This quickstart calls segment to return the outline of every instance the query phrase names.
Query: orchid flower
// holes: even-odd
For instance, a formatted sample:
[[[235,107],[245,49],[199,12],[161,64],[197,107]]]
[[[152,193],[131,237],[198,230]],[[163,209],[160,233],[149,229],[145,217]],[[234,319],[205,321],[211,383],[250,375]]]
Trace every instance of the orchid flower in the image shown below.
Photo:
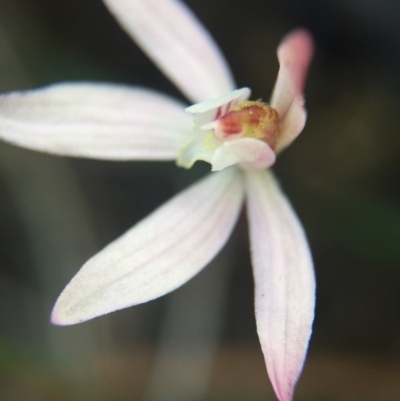
[[[315,284],[311,257],[303,229],[289,203],[269,169],[274,163],[277,155],[296,138],[305,125],[306,113],[302,96],[305,77],[313,51],[312,41],[307,32],[298,29],[285,37],[278,48],[279,72],[270,103],[249,100],[250,88],[237,89],[225,60],[210,35],[187,7],[178,0],[104,0],[106,5],[125,30],[194,105],[189,107],[169,97],[147,89],[106,84],[82,83],[54,85],[43,89],[6,94],[0,97],[0,138],[19,146],[59,155],[114,160],[176,160],[179,167],[190,168],[198,159],[210,163],[213,173],[174,197],[88,261],[62,292],[52,312],[52,323],[60,325],[70,325],[159,297],[181,286],[201,270],[223,247],[233,229],[245,197],[250,229],[251,254],[255,283],[255,309],[257,328],[269,376],[279,401],[290,401],[304,362],[310,336],[314,312]]]

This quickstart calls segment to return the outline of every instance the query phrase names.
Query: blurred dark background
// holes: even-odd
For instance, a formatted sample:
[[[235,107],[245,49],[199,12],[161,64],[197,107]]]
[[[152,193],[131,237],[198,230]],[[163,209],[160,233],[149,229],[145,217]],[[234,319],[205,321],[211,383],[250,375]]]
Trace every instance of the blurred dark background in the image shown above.
[[[0,399],[6,401],[90,400],[101,401],[204,401],[274,400],[256,335],[253,308],[253,285],[248,249],[247,225],[244,213],[228,245],[210,266],[188,284],[169,296],[73,327],[51,327],[49,314],[58,294],[87,259],[167,199],[210,170],[205,164],[198,164],[189,172],[175,167],[174,163],[122,163],[52,157],[0,143]],[[275,171],[305,226],[314,256],[318,286],[316,318],[308,359],[294,399],[301,401],[395,401],[400,399],[400,250],[399,161],[400,139],[400,3],[396,0],[186,0],[215,38],[229,61],[239,86],[251,86],[254,98],[268,99],[277,74],[276,48],[283,35],[295,27],[308,27],[316,40],[316,53],[307,83],[306,95],[309,118],[303,134],[279,159]],[[184,99],[124,33],[99,0],[0,0],[0,91],[34,88],[61,81],[107,81],[150,87]]]

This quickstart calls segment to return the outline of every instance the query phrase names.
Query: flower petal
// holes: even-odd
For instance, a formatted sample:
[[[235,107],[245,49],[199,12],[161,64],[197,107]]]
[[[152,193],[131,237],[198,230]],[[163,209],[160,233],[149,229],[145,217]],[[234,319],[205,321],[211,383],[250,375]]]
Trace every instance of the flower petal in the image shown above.
[[[235,86],[230,71],[222,54],[212,38],[187,6],[178,0],[104,0],[106,5],[123,27],[169,79],[191,100],[195,103],[219,97],[233,90]]]
[[[315,290],[315,281],[311,258],[306,238],[300,223],[286,198],[283,194],[271,173],[264,171],[247,173],[248,206],[252,259],[255,282],[255,295],[257,328],[269,375],[276,394],[280,401],[292,401],[294,387],[302,369],[311,333],[314,314]]]
[[[240,163],[245,169],[252,170],[258,170],[267,168],[274,164],[276,157],[274,152],[269,145],[262,141],[254,138],[240,138],[228,141],[224,141],[221,147],[217,148],[210,163],[212,164],[212,171],[218,171],[232,165]]]
[[[195,126],[201,128],[206,124],[212,122],[231,111],[235,105],[248,99],[251,94],[251,90],[247,87],[235,90],[221,97],[203,102],[195,104],[185,109],[186,112],[193,115]]]
[[[270,103],[278,112],[283,127],[278,142],[277,149],[281,149],[289,144],[301,131],[305,124],[306,114],[302,97],[306,75],[313,53],[313,42],[311,37],[307,31],[303,30],[297,30],[288,34],[281,43],[278,49],[278,58],[280,65],[278,76],[271,99]]]
[[[191,131],[191,121],[184,111],[184,106],[173,99],[145,89],[103,84],[76,83],[54,85],[43,89],[21,92],[15,92],[0,96],[0,137],[4,140],[23,147],[59,155],[115,160],[172,160],[176,158],[179,146],[184,142]]]
[[[286,147],[291,144],[302,131],[306,123],[307,116],[307,112],[304,106],[304,100],[302,96],[297,96],[293,101],[289,109],[286,114],[285,118],[280,122],[280,128],[276,146],[276,153],[280,153]]]
[[[253,138],[239,138],[232,140],[222,141],[215,137],[213,133],[201,132],[194,136],[180,149],[177,161],[177,166],[190,169],[196,161],[204,161],[210,163],[212,171],[219,171],[235,164],[239,164],[246,170],[258,170],[268,168],[274,164],[276,157],[274,151],[263,141]]]
[[[195,275],[212,259],[225,243],[238,216],[243,198],[243,182],[239,169],[228,169],[223,172],[212,174],[176,196],[118,239],[109,245],[86,263],[61,294],[53,310],[52,322],[61,325],[75,324],[107,313],[159,297],[179,287]]]

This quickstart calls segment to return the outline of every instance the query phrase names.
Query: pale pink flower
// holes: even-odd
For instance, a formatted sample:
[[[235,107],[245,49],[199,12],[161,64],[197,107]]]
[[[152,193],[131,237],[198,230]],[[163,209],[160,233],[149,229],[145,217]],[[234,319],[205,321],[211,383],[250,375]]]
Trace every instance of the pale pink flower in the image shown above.
[[[255,301],[257,328],[269,376],[279,401],[292,400],[294,387],[302,368],[310,336],[314,312],[315,284],[311,257],[302,227],[272,174],[265,169],[274,164],[276,153],[288,146],[303,129],[306,119],[302,95],[305,76],[313,52],[311,39],[305,31],[297,30],[285,37],[278,49],[279,73],[269,106],[260,102],[247,102],[251,91],[247,88],[237,90],[226,62],[211,37],[188,8],[178,0],[104,0],[109,9],[124,28],[158,66],[195,105],[185,109],[185,105],[164,95],[145,89],[103,84],[60,84],[39,90],[7,94],[0,98],[0,136],[5,140],[21,146],[54,154],[112,160],[177,160],[178,165],[188,168],[198,159],[209,162],[215,172],[176,196],[88,261],[62,292],[53,310],[52,322],[61,325],[75,324],[113,311],[157,298],[179,287],[195,275],[220,251],[230,235],[246,196],[255,284]]]

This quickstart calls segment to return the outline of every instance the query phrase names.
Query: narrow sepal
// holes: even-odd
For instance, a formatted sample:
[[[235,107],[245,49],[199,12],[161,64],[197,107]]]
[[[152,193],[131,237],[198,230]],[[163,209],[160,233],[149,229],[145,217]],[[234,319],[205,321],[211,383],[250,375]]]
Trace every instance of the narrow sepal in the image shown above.
[[[216,254],[226,242],[238,217],[243,198],[243,189],[242,175],[238,169],[232,168],[218,173],[214,173],[177,195],[100,252],[87,262],[64,290],[57,301],[52,314],[52,322],[61,325],[75,324],[113,311],[148,301],[161,296],[179,287],[200,271]]]
[[[194,103],[200,102],[219,97],[233,90],[235,86],[228,66],[220,50],[208,32],[188,7],[182,2],[178,0],[104,0],[105,4],[127,32],[168,78]]]
[[[291,401],[295,385],[302,369],[312,329],[315,299],[315,283],[313,267],[309,249],[303,229],[288,201],[281,191],[272,174],[266,171],[247,173],[247,206],[250,229],[251,252],[255,283],[255,308],[257,328],[269,376],[279,401]]]
[[[58,155],[114,160],[175,160],[179,146],[183,143],[191,131],[191,119],[184,111],[184,105],[164,95],[145,89],[116,85],[85,83],[70,83],[53,85],[42,89],[11,93],[0,96],[0,138],[13,144],[31,149]]]

